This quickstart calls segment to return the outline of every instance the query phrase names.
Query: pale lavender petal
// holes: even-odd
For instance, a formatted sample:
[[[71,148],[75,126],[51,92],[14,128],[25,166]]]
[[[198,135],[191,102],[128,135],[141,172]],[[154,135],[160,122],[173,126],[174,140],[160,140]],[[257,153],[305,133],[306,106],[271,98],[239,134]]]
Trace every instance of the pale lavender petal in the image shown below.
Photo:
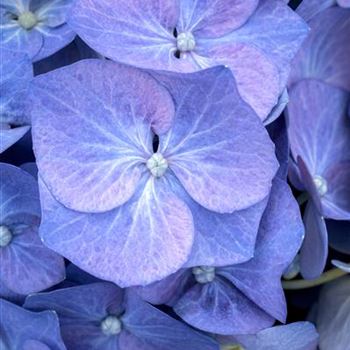
[[[174,73],[153,74],[170,91],[178,107],[172,127],[167,134],[160,138],[160,151],[168,161],[171,168],[186,190],[194,200],[207,209],[222,213],[226,213],[246,208],[263,200],[270,191],[271,181],[276,171],[278,165],[273,151],[273,146],[264,127],[250,107],[244,103],[237,92],[231,72],[226,67],[216,67],[202,72],[180,76]]]
[[[0,298],[0,327],[1,331],[0,342],[1,348],[8,349],[19,349],[28,350],[24,346],[25,342],[34,340],[46,344],[50,349],[61,350],[65,350],[66,348],[62,340],[60,333],[60,329],[58,319],[56,313],[52,311],[32,312],[11,303]]]
[[[276,177],[268,205],[263,217],[260,227],[254,258],[246,263],[231,266],[218,269],[218,273],[230,281],[243,293],[258,306],[275,318],[282,322],[285,322],[286,316],[286,304],[284,295],[280,280],[283,273],[292,261],[300,248],[304,233],[304,228],[302,222],[298,205],[294,198],[288,185],[283,181]]]
[[[240,42],[252,47],[259,49],[278,67],[280,79],[280,94],[284,90],[291,68],[291,62],[300,48],[301,45],[307,36],[309,31],[308,27],[301,17],[296,14],[292,9],[279,0],[259,0],[259,6],[246,25],[241,27],[230,36],[230,40]]]
[[[199,43],[198,53],[192,55],[202,69],[214,65],[223,64],[228,66],[232,71],[237,82],[237,87],[239,92],[242,97],[255,111],[263,121],[267,118],[273,108],[278,102],[280,92],[279,83],[279,73],[273,61],[258,48],[240,42],[228,41],[222,43],[211,40],[203,39],[197,43]]]
[[[86,60],[35,78],[32,90],[33,140],[40,175],[55,197],[68,208],[86,212],[101,212],[115,208],[127,201],[133,194],[143,171],[147,171],[145,163],[152,153],[152,138],[151,125],[159,132],[169,127],[174,107],[170,95],[150,77],[146,73],[108,61],[96,60]],[[152,94],[152,99],[147,98]]]
[[[319,337],[314,325],[309,322],[296,322],[287,325],[268,328],[259,332],[255,335],[239,335],[235,336],[235,340],[239,342],[247,350],[279,350],[283,349],[294,350],[316,350],[317,348]]]
[[[264,121],[264,124],[267,125],[271,123],[281,116],[281,115],[283,112],[289,101],[289,97],[287,89],[285,89],[280,96],[278,102],[274,107],[271,112],[268,116]]]
[[[200,37],[219,37],[232,31],[238,28],[244,24],[254,12],[258,4],[259,0],[219,0],[215,1],[207,0],[202,1],[188,0],[180,0],[180,13],[178,27],[178,31],[183,32],[192,32]]]
[[[69,23],[82,39],[91,47],[105,56],[120,62],[128,63],[145,68],[170,69],[184,71],[192,70],[192,65],[184,60],[180,60],[175,57],[176,47],[176,39],[173,32],[178,20],[179,10],[176,0],[164,0],[146,1],[140,0],[120,0],[116,1],[104,0],[100,1],[84,0],[78,0],[74,8]]]
[[[121,286],[144,285],[163,278],[179,269],[186,261],[191,249],[193,240],[193,225],[191,213],[185,204],[171,192],[165,178],[157,179],[151,178],[145,185],[141,184],[133,197],[124,205],[114,210],[99,214],[90,214],[77,212],[69,210],[55,201],[43,183],[41,183],[41,198],[43,209],[43,215],[40,233],[46,245],[65,256],[75,264],[89,273],[103,279],[112,281]]]
[[[254,302],[249,299],[229,282],[227,280],[217,277],[212,283],[208,283],[203,285],[197,284],[183,295],[181,299],[175,304],[174,309],[177,314],[188,323],[195,327],[206,331],[224,335],[252,333],[270,326],[274,323],[274,319],[257,306]]]
[[[50,348],[46,345],[43,343],[39,341],[30,339],[30,340],[25,341],[23,345],[23,350],[50,350]]]
[[[350,0],[337,0],[337,4],[342,7],[345,8],[350,8]]]
[[[310,22],[311,31],[294,61],[293,69],[288,83],[291,85],[303,79],[312,79],[321,80],[328,84],[350,91],[350,73],[348,67],[348,60],[350,56],[350,45],[348,39],[350,35],[350,23],[348,10],[336,7],[325,10],[317,16],[314,17]]]
[[[346,263],[338,260],[332,260],[332,264],[338,268],[348,273],[350,273],[350,263]]]
[[[322,273],[325,267],[328,254],[328,240],[326,224],[324,219],[318,211],[311,199],[308,203],[304,216],[305,230],[305,236],[300,254],[300,267],[302,276],[306,279],[314,279],[319,277]]]
[[[137,348],[136,345],[142,343],[130,341],[130,338],[125,336],[120,340],[121,349],[124,350],[144,350],[206,350],[219,350],[218,344],[210,337],[195,331],[183,323],[174,319],[147,303],[143,301],[133,292],[128,292],[126,300],[126,312],[122,317],[122,321],[128,331],[132,334],[133,338],[139,339],[146,343],[146,347]],[[126,343],[131,347],[125,347]]]

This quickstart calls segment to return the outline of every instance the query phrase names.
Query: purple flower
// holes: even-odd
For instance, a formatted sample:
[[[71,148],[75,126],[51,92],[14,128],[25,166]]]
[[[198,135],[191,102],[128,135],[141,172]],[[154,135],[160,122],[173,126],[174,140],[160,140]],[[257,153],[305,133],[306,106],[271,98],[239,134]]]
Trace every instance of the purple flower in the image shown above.
[[[110,283],[96,283],[58,290],[52,292],[28,296],[24,307],[35,310],[42,310],[51,309],[57,312],[60,322],[62,336],[68,350],[102,349],[109,350],[218,350],[219,346],[214,340],[193,330],[184,324],[176,320],[145,302],[132,292],[127,292]]]
[[[171,73],[154,74],[153,78],[147,73],[137,69],[102,60],[87,60],[35,78],[32,91],[33,138],[39,171],[43,212],[41,235],[47,245],[93,275],[125,286],[151,283],[175,272],[188,260],[201,218],[205,217],[209,226],[200,233],[209,238],[216,219],[220,228],[227,224],[226,232],[218,233],[218,245],[213,246],[216,256],[210,255],[206,259],[221,259],[221,264],[248,260],[252,255],[258,225],[277,165],[272,144],[263,125],[252,110],[240,98],[229,70],[221,67],[186,75]],[[219,243],[228,255],[220,254]],[[213,222],[209,223],[209,213],[213,212]],[[233,250],[224,248],[229,243]]]
[[[320,336],[319,346],[320,350],[326,350],[330,349],[335,350],[343,350],[348,348],[349,344],[350,305],[350,276],[344,276],[344,277],[328,284],[322,288],[313,318]]]
[[[0,269],[0,282],[13,292],[21,294],[26,294],[43,290],[52,286],[63,280],[65,275],[63,258],[43,245],[38,234],[38,229],[40,221],[40,208],[38,187],[35,179],[30,175],[24,171],[11,165],[0,163],[1,196],[0,217],[0,258],[1,262]]]
[[[350,220],[350,157],[349,153],[350,141],[350,125],[347,110],[350,97],[349,93],[316,80],[303,80],[293,87],[290,93],[290,102],[288,107],[289,121],[289,133],[293,158],[297,160],[297,180],[292,182],[302,190],[307,190],[311,198],[306,213],[306,221],[307,233],[302,251],[301,264],[303,275],[307,278],[316,278],[323,270],[327,255],[327,232],[324,220],[321,216],[338,220]],[[313,254],[309,254],[312,250]]]
[[[284,271],[291,262],[299,249],[303,235],[303,227],[298,207],[287,184],[283,181],[276,178],[260,227],[254,257],[246,263],[222,267],[201,266],[190,269],[183,269],[161,281],[142,288],[138,287],[137,290],[144,299],[155,304],[167,303],[173,307],[175,312],[184,320],[191,325],[202,330],[219,334],[229,335],[236,334],[251,334],[271,326],[275,319],[285,323],[286,315],[286,308],[284,296],[280,280]]]
[[[1,331],[0,336],[0,348],[6,350],[6,349],[41,350],[67,350],[61,338],[58,319],[56,313],[52,311],[32,312],[0,298],[0,327]]]
[[[26,97],[28,85],[33,76],[33,72],[31,63],[29,59],[25,54],[15,53],[9,51],[5,49],[1,49],[0,82],[0,88],[1,92],[0,97],[0,153],[1,153],[18,141],[30,129],[29,122],[24,112],[25,108],[24,101]],[[17,62],[15,68],[13,62]]]
[[[0,28],[0,44],[2,48],[6,48],[12,51],[26,53],[34,62],[49,56],[65,46],[74,39],[75,33],[70,29],[66,23],[68,12],[73,3],[73,0],[2,0],[0,6],[0,16],[1,21]]]
[[[291,163],[290,178],[294,186],[303,191],[307,190],[311,198],[305,214],[306,236],[301,252],[301,270],[303,277],[311,279],[316,278],[322,273],[326,262],[328,251],[328,242],[327,231],[323,217],[339,220],[348,220],[350,216],[350,157],[349,153],[350,137],[348,112],[350,97],[350,72],[348,62],[350,51],[349,37],[350,33],[350,11],[333,6],[318,13],[312,13],[316,5],[312,2],[306,2],[299,8],[310,21],[311,32],[294,61],[294,68],[291,73],[290,82],[290,103],[288,107],[289,121],[289,134],[293,159]]]
[[[96,1],[90,0],[78,0],[73,10],[69,22],[72,27],[90,46],[102,54],[114,60],[140,67],[181,72],[191,72],[221,64],[227,65],[233,72],[237,81],[239,91],[244,100],[253,107],[261,119],[265,120],[278,101],[279,96],[284,89],[289,70],[289,64],[307,33],[307,27],[300,17],[279,0],[220,0],[216,1],[160,0],[147,1],[141,0]]]
[[[284,349],[293,350],[316,350],[318,342],[318,334],[313,324],[309,322],[296,322],[282,326],[277,326],[265,329],[255,334],[245,335],[227,336],[220,339],[223,344],[228,344],[232,345],[235,344],[240,350],[239,346],[243,346],[245,350],[286,350]]]
[[[350,14],[349,10],[336,7],[332,7],[321,12],[310,20],[309,23],[311,30],[309,35],[303,44],[293,63],[293,68],[290,75],[289,84],[291,86],[301,80],[306,79],[312,79],[321,80],[326,83],[333,86],[350,91],[350,71],[349,67],[350,47],[349,39],[350,33]]]

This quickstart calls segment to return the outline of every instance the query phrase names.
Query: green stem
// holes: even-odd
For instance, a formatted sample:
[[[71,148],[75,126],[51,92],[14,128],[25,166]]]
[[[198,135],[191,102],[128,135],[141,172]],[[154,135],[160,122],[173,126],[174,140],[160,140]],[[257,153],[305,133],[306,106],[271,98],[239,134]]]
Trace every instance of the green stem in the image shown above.
[[[301,193],[297,198],[297,201],[299,205],[300,206],[304,204],[304,203],[308,201],[309,197],[308,193],[306,192]]]
[[[285,290],[295,290],[309,288],[321,285],[327,283],[343,276],[347,274],[348,273],[338,268],[334,268],[322,274],[319,278],[312,280],[300,280],[284,281],[283,280],[282,285]]]

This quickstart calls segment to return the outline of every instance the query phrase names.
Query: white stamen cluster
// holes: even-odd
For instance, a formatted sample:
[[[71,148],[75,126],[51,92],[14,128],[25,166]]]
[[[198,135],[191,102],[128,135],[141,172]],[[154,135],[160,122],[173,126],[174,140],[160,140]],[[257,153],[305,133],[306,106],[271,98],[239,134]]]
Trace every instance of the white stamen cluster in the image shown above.
[[[197,282],[203,284],[208,283],[213,281],[215,277],[215,267],[207,266],[202,266],[198,267],[194,267],[192,270],[193,275],[194,275]]]
[[[18,18],[18,22],[21,27],[27,30],[29,30],[36,26],[36,25],[38,22],[38,20],[35,14],[29,11],[24,11],[26,12],[21,13]]]
[[[118,317],[113,315],[109,315],[102,321],[100,326],[103,333],[108,336],[120,334],[122,328],[122,324]]]
[[[328,187],[327,182],[322,176],[316,175],[315,177],[314,175],[313,181],[320,196],[324,196],[327,192],[328,191]]]
[[[168,167],[168,163],[161,153],[154,153],[148,160],[146,164],[147,168],[149,169],[153,176],[158,177],[159,177],[163,176],[166,171]]]
[[[183,32],[177,35],[177,49],[181,52],[188,52],[194,50],[196,43],[195,39],[192,33],[190,32]]]
[[[10,230],[7,226],[3,225],[1,225],[0,228],[0,247],[5,247],[10,244],[10,243],[12,239],[12,234]]]

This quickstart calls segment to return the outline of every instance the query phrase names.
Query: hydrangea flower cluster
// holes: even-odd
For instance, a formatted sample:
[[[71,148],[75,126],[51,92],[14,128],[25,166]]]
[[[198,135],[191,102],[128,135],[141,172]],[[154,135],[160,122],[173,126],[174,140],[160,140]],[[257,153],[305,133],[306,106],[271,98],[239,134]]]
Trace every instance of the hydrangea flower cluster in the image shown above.
[[[8,350],[279,350],[345,350],[350,342],[349,265],[350,245],[350,2],[346,0],[313,1],[253,0],[0,0],[0,107],[0,348]]]

